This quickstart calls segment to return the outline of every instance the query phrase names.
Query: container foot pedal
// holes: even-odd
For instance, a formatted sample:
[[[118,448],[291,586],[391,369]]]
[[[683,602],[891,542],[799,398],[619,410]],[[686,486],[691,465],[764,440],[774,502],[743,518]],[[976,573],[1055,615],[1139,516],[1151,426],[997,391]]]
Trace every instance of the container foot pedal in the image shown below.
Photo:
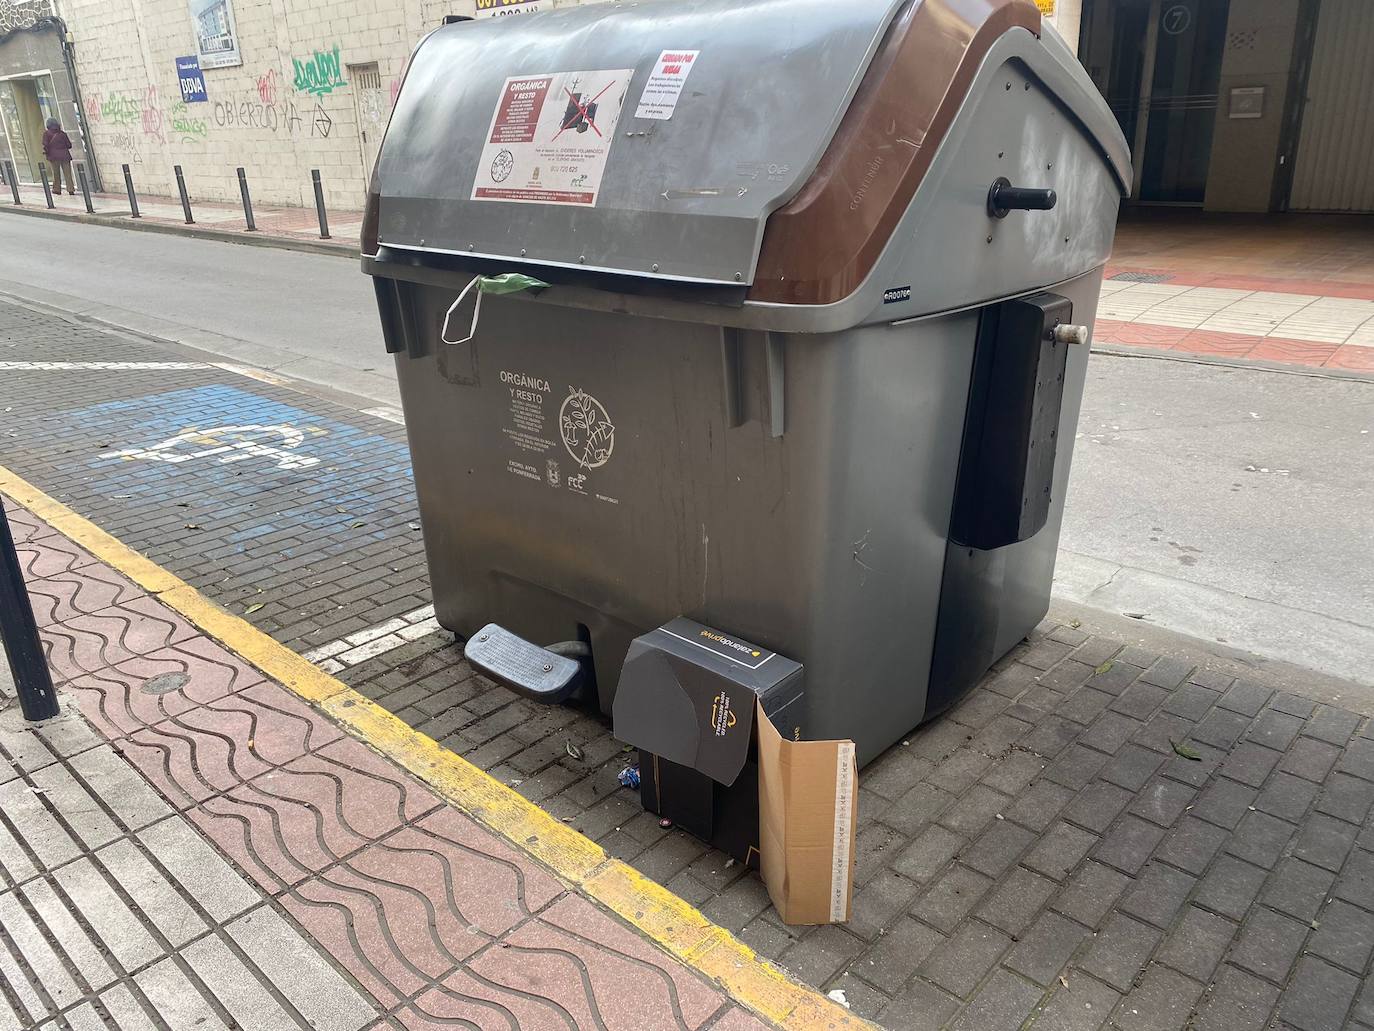
[[[530,642],[494,623],[489,623],[466,641],[464,655],[476,669],[522,695],[536,701],[553,704],[565,701],[578,687],[582,667],[578,661]]]

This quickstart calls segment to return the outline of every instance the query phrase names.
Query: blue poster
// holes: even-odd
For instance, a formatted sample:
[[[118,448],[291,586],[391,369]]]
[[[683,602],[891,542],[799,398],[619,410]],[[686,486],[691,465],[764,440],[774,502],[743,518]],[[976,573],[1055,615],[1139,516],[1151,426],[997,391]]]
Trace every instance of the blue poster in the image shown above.
[[[205,83],[197,55],[175,58],[176,71],[183,103],[206,102],[208,98]]]

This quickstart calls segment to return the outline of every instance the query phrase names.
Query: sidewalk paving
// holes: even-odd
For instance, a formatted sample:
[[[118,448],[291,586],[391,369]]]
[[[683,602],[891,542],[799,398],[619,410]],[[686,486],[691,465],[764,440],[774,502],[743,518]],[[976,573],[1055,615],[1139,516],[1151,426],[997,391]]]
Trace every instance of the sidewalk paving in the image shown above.
[[[894,1028],[1090,1028],[1300,1029],[1374,1028],[1374,988],[1368,987],[1374,939],[1374,699],[1367,690],[1115,630],[1097,630],[1068,615],[1048,622],[1007,657],[966,700],[861,771],[855,917],[845,926],[788,929],[779,922],[758,879],[682,832],[662,828],[614,778],[625,759],[606,722],[581,711],[534,705],[475,675],[446,630],[405,639],[410,627],[426,627],[428,592],[401,427],[308,395],[208,367],[88,369],[83,362],[112,352],[100,330],[0,304],[0,342],[14,367],[0,383],[0,407],[9,407],[3,463],[290,647],[339,663],[338,677],[681,896],[759,952],[823,991],[843,990],[854,1012]],[[129,714],[96,698],[129,699],[129,681],[168,669],[131,655],[88,684],[84,706],[124,735],[129,762],[213,813],[236,799],[260,803],[221,844],[231,860],[259,840],[275,844],[271,815],[291,812],[289,791],[267,798],[223,777],[221,760],[185,767],[190,747],[229,704],[215,700],[165,713],[175,740],[139,747],[156,724],[120,724]],[[206,458],[173,464],[110,455],[155,445],[193,423],[200,435],[221,424],[289,425],[303,431],[288,460]],[[281,899],[320,878],[264,850],[264,861],[243,871]],[[168,364],[166,351],[120,339],[129,363]],[[71,568],[55,563],[29,569],[60,592]],[[301,846],[317,867],[330,836]],[[165,632],[179,651],[185,629],[174,621]],[[207,833],[223,823],[204,814]]]
[[[761,1029],[767,1026],[532,861],[218,645],[169,609],[21,508],[6,504],[65,711],[55,720],[26,724],[13,701],[13,683],[0,683],[0,1027],[86,1028],[168,1028],[350,1031],[460,1026],[488,1028]]]
[[[190,195],[194,225],[187,225],[179,198],[137,194],[141,219],[133,220],[127,194],[120,192],[92,193],[93,214],[87,214],[82,195],[54,195],[54,209],[46,209],[42,187],[20,184],[21,208],[30,212],[77,220],[86,220],[137,229],[139,221],[190,235],[238,236],[245,242],[275,242],[287,245],[304,243],[345,253],[357,251],[363,216],[361,210],[326,210],[330,239],[321,239],[317,213],[313,208],[252,204],[256,230],[249,233],[241,203],[202,200]],[[14,210],[9,185],[0,187],[0,210]]]

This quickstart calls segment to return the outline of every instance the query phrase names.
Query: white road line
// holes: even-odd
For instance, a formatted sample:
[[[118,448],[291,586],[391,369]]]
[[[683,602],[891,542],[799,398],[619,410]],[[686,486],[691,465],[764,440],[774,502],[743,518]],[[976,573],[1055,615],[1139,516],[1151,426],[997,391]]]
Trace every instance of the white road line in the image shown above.
[[[388,407],[377,407],[362,410],[362,414],[379,418],[399,424],[404,425],[404,416],[402,412],[394,408]]]
[[[434,606],[429,605],[323,645],[304,653],[303,657],[320,667],[324,671],[332,674],[393,650],[409,642],[442,629],[434,616]]]
[[[59,371],[82,370],[122,371],[175,370],[191,370],[206,369],[211,367],[208,363],[196,362],[64,361],[0,361],[0,371]]]

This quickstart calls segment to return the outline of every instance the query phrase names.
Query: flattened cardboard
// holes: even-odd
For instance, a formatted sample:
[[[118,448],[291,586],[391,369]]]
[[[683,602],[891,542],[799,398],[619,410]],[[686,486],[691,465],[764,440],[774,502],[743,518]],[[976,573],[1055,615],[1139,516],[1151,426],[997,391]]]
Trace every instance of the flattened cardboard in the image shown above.
[[[855,749],[853,741],[791,741],[784,739],[761,709],[755,717],[758,744],[761,874],[780,917],[786,924],[820,924],[848,921],[852,901],[858,782]]]

